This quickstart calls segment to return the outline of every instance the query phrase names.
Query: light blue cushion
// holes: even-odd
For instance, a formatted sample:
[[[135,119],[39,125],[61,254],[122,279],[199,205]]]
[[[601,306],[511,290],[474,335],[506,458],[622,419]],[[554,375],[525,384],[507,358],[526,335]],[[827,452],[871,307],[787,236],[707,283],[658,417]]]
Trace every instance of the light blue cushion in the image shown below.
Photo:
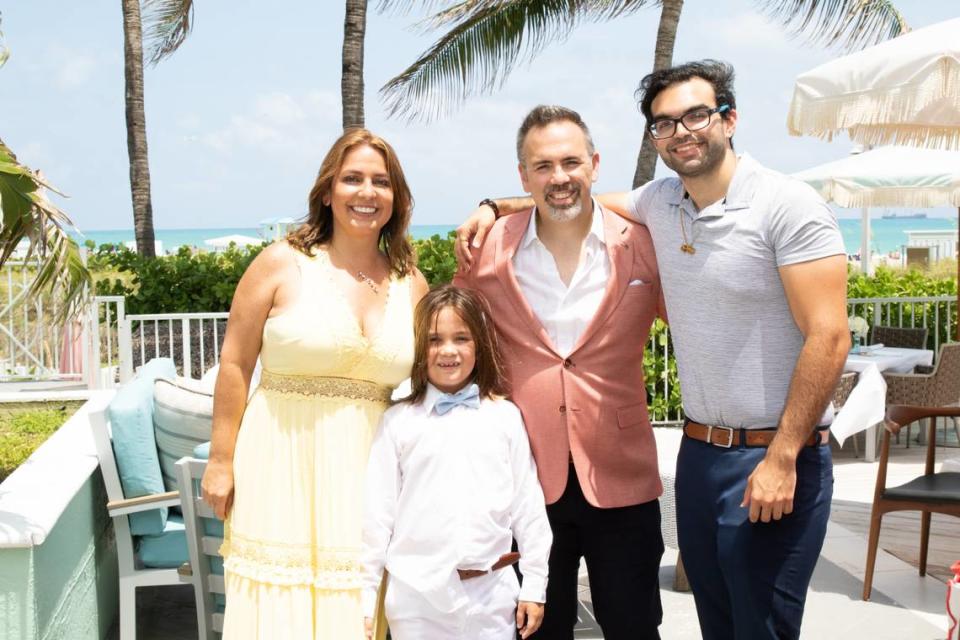
[[[138,540],[138,554],[144,566],[155,568],[175,568],[188,561],[188,552],[184,522],[180,514],[171,511],[168,517],[163,532],[159,535],[149,535],[141,536]]]
[[[193,450],[193,457],[199,459],[204,460],[208,460],[209,458],[210,447],[211,443],[209,441],[202,444],[196,446]]]
[[[165,487],[162,479],[153,426],[153,391],[155,379],[159,377],[175,377],[176,371],[173,361],[168,358],[153,359],[142,367],[134,379],[120,388],[108,408],[108,414],[111,425],[113,448],[122,487],[125,499],[165,492]],[[129,515],[131,532],[135,535],[160,535],[164,530],[168,509],[164,507],[153,510]]]
[[[195,447],[209,440],[211,436],[213,401],[213,394],[200,389],[195,382],[178,377],[176,381],[167,379],[156,379],[154,386],[154,407],[153,422],[162,476],[167,491],[179,490],[176,475],[176,463],[180,458],[190,455]]]

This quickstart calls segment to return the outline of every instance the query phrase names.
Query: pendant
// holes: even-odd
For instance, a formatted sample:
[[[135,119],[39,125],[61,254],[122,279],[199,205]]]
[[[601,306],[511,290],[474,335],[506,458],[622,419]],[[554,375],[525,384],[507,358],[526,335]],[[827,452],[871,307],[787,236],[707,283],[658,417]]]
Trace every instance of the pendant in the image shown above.
[[[362,283],[367,285],[374,293],[374,294],[379,295],[379,288],[373,279],[369,277],[361,271],[357,271],[357,277],[358,281]]]
[[[683,252],[691,255],[696,253],[696,249],[690,244],[685,242],[681,244],[680,249]]]

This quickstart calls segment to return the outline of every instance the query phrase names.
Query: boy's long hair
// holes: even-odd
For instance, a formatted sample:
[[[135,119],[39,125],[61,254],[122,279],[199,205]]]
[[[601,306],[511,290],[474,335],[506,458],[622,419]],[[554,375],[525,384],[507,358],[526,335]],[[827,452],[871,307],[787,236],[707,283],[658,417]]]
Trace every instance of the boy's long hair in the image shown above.
[[[481,399],[497,396],[506,397],[509,393],[509,387],[496,333],[486,301],[480,293],[451,285],[443,285],[429,292],[417,305],[414,320],[415,342],[415,357],[411,378],[411,394],[402,400],[414,403],[422,402],[426,394],[428,381],[429,336],[436,323],[437,314],[444,308],[452,308],[468,327],[475,344],[476,362],[471,378],[478,386]]]

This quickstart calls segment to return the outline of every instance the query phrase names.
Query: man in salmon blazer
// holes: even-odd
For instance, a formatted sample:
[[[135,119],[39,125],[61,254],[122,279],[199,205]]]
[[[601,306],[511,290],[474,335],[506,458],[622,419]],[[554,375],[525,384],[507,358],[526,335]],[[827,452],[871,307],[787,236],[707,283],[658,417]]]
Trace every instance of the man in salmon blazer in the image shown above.
[[[577,617],[578,571],[581,558],[586,560],[595,615],[606,640],[640,640],[657,638],[662,615],[657,571],[663,551],[658,498],[662,491],[643,378],[643,351],[653,319],[664,312],[654,248],[647,230],[604,210],[590,195],[600,162],[588,129],[577,112],[562,107],[538,106],[527,115],[516,137],[522,187],[534,198],[535,209],[499,219],[480,248],[474,251],[472,266],[457,273],[454,283],[482,292],[487,298],[509,370],[513,400],[522,411],[543,489],[554,540],[550,558],[545,619],[536,637],[541,640],[572,640]]]

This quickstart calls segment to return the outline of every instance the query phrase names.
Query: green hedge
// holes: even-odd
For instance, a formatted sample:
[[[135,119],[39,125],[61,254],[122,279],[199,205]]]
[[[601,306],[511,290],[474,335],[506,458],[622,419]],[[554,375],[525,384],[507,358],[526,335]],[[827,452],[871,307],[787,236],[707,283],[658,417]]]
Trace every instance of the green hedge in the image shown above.
[[[244,249],[232,248],[223,253],[202,253],[194,255],[185,247],[176,255],[147,260],[125,248],[103,245],[91,258],[90,264],[97,279],[96,291],[98,295],[122,295],[126,297],[127,313],[167,313],[197,311],[228,311],[234,290],[243,272],[263,247]],[[665,324],[658,320],[650,331],[655,348],[648,349],[643,359],[647,385],[652,420],[676,419],[681,413],[681,400],[676,365]],[[856,270],[848,273],[848,298],[895,297],[917,297],[955,295],[957,290],[955,277],[942,278],[916,271],[903,271],[880,267],[874,277],[866,277]],[[956,324],[948,328],[943,320],[945,308],[938,312],[931,303],[882,308],[879,322],[875,321],[873,307],[854,311],[873,324],[905,325],[926,324],[930,330],[931,345],[938,331],[941,343],[949,333],[955,336]],[[454,233],[450,232],[446,238],[438,235],[414,242],[418,258],[418,267],[431,285],[449,282],[457,269],[453,251]],[[669,396],[656,392],[655,386],[669,389]]]
[[[213,312],[228,311],[239,279],[252,261],[265,247],[238,248],[233,245],[222,253],[192,253],[188,247],[181,247],[175,255],[147,259],[133,251],[118,245],[101,245],[90,258],[89,265],[94,274],[96,295],[124,295],[127,314],[174,313],[197,311]],[[428,239],[414,241],[418,257],[418,266],[431,285],[450,281],[456,270],[456,262],[453,251],[453,231],[445,238],[435,235]]]
[[[916,270],[905,271],[879,267],[873,277],[866,277],[857,270],[848,273],[848,298],[897,298],[957,296],[957,282],[955,276],[938,277]],[[924,327],[928,328],[928,342],[927,347],[931,349],[957,335],[956,312],[951,317],[948,312],[956,305],[943,302],[924,302],[918,303],[851,305],[848,313],[865,318],[870,326],[883,325],[887,326]]]

